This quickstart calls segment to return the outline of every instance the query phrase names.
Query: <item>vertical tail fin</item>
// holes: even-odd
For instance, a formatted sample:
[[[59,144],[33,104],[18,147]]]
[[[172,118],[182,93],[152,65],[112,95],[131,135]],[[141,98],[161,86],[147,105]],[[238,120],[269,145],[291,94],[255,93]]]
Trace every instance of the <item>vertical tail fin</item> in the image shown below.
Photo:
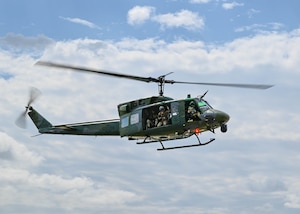
[[[48,128],[52,127],[52,124],[41,115],[32,107],[30,105],[28,115],[29,115],[35,125],[39,130],[41,129]]]

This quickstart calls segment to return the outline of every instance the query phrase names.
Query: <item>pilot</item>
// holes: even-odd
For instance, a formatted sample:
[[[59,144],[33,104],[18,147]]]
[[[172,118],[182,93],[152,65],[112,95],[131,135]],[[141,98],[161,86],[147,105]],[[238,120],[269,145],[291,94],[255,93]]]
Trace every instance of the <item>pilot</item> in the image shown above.
[[[156,120],[156,126],[158,127],[167,125],[168,121],[168,116],[169,112],[165,110],[165,107],[164,106],[160,106],[159,109],[159,110]]]
[[[193,122],[195,120],[199,120],[200,118],[200,112],[195,109],[195,104],[192,100],[189,104],[187,111],[187,119],[188,117],[187,121],[189,122]]]

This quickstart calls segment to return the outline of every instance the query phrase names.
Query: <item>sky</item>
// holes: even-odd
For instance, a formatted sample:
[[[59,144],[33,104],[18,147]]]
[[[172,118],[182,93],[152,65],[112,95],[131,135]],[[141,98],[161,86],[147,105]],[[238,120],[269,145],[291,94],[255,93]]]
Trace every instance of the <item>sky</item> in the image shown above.
[[[300,213],[300,145],[299,122],[300,37],[299,12],[300,2],[296,0],[281,1],[203,0],[115,0],[105,1],[91,0],[87,1],[77,0],[0,0],[0,191],[0,212],[7,213],[200,213],[216,214],[239,213]],[[208,90],[205,98],[213,107],[229,114],[228,133],[201,133],[199,137],[204,141],[213,137],[215,141],[208,146],[158,152],[159,144],[139,145],[120,137],[104,137],[45,135],[35,136],[39,133],[29,119],[25,130],[15,126],[15,121],[28,101],[29,87],[37,87],[43,93],[33,106],[53,124],[57,124],[118,118],[117,105],[127,101],[157,95],[157,86],[153,83],[146,83],[43,67],[34,65],[38,60],[43,60],[148,77],[156,77],[173,72],[167,78],[180,81],[264,84],[271,84],[275,86],[267,90],[257,90],[189,85],[165,85],[165,95],[177,99],[185,98],[189,94],[196,97]],[[195,137],[182,140],[167,142],[168,146],[196,143]]]

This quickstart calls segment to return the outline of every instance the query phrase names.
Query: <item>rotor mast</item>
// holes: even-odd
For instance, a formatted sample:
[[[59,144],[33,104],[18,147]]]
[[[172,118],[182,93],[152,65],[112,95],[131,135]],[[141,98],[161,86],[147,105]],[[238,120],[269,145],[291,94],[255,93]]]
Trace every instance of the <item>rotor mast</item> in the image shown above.
[[[164,82],[161,82],[161,80],[158,84],[159,96],[163,96],[164,90]]]
[[[170,72],[166,74],[158,77],[157,80],[158,84],[159,96],[163,96],[164,92],[164,86],[166,82],[165,77],[168,75],[172,74],[174,72]],[[175,82],[171,81],[167,81],[167,83],[169,83],[173,84]]]

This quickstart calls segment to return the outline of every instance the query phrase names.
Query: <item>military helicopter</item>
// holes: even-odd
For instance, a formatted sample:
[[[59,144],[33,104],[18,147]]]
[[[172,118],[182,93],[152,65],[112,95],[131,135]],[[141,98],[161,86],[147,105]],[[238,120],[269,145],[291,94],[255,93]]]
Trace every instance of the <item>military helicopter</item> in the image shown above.
[[[165,84],[189,84],[218,86],[248,88],[253,89],[268,89],[274,85],[242,84],[190,82],[167,80],[166,78],[170,73],[157,77],[159,78],[137,76],[87,68],[57,63],[42,61],[38,61],[36,65],[44,66],[63,69],[70,69],[76,71],[86,72],[115,77],[124,78],[148,83],[153,82],[158,84],[159,95],[135,100],[122,103],[117,106],[119,119],[87,122],[57,125],[53,125],[30,105],[36,100],[40,93],[38,89],[32,88],[30,94],[30,98],[25,110],[17,120],[16,124],[21,127],[25,127],[25,118],[27,113],[37,128],[40,134],[84,135],[95,136],[115,136],[126,137],[130,140],[136,140],[138,144],[160,143],[161,147],[156,150],[164,150],[177,149],[191,147],[203,146],[213,142],[216,138],[212,138],[205,142],[201,142],[198,135],[201,133],[208,131],[215,133],[215,129],[220,128],[221,132],[227,132],[227,123],[230,118],[228,114],[222,111],[214,109],[203,97],[207,94],[207,90],[203,95],[196,97],[192,97],[189,95],[183,99],[175,100],[169,97],[164,96],[164,88]],[[195,135],[198,143],[179,146],[166,147],[163,142],[168,141],[188,138]]]

